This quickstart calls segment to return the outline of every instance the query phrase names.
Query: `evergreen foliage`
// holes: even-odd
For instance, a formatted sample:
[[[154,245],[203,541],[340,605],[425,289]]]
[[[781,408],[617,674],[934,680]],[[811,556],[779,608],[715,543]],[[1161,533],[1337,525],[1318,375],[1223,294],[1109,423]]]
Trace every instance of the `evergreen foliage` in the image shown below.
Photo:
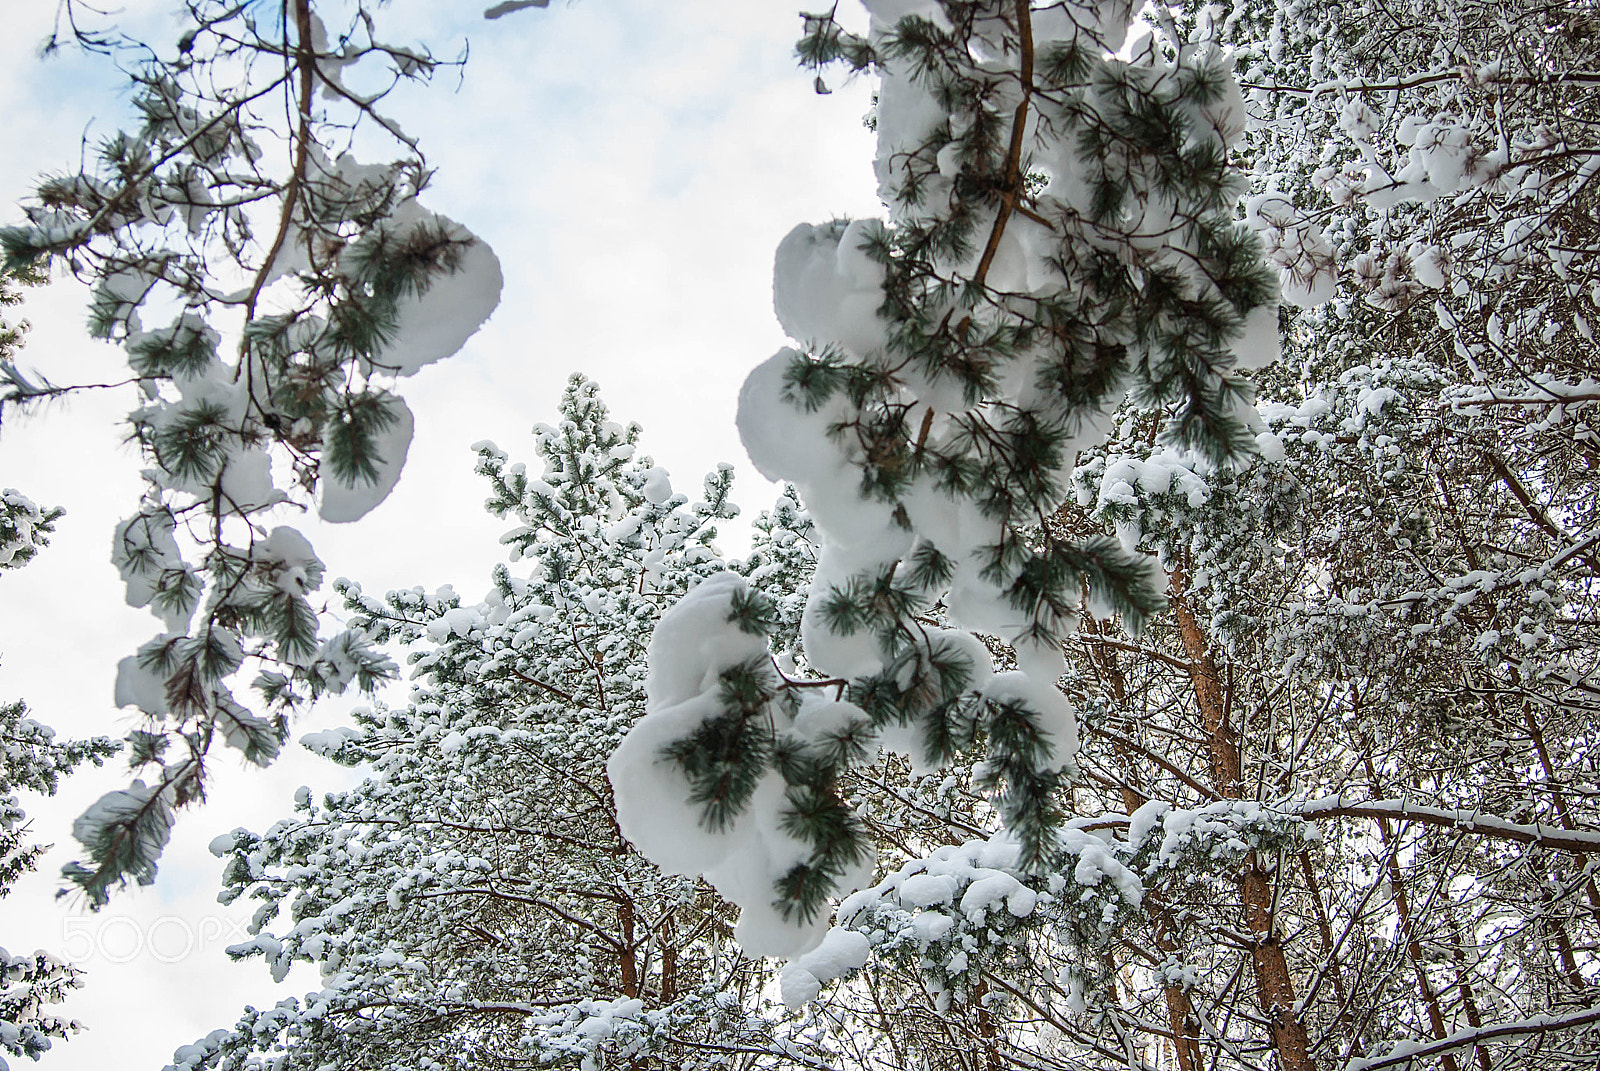
[[[618,829],[603,763],[643,709],[644,648],[662,609],[693,585],[728,568],[713,545],[718,521],[733,516],[726,465],[705,478],[702,501],[691,504],[637,448],[640,428],[611,421],[594,383],[572,377],[556,424],[536,427],[534,465],[513,463],[491,443],[478,444],[478,471],[490,481],[489,511],[517,523],[504,537],[512,564],[496,567],[486,600],[467,604],[452,592],[396,591],[379,600],[343,583],[348,612],[370,637],[405,649],[415,685],[406,706],[358,711],[354,725],[306,737],[306,746],[369,775],[354,789],[317,798],[302,789],[293,815],[260,834],[237,829],[211,846],[226,862],[224,899],[259,899],[250,941],[229,950],[236,957],[262,957],[280,979],[294,961],[314,962],[323,973],[322,991],[245,1013],[237,1025],[178,1051],[173,1067],[340,1067],[433,1068],[446,1051],[467,1067],[499,1064],[724,1066],[729,1058],[776,1057],[799,1039],[783,1039],[760,990],[766,972],[729,943],[727,908],[691,879],[661,874],[634,853]],[[794,514],[792,501],[765,525],[763,545],[777,549]],[[788,579],[768,554],[760,566],[769,578]]]
[[[6,488],[0,495],[0,569],[19,568],[31,561],[41,548],[47,545],[55,524],[65,513],[60,507],[41,507],[14,488]]]
[[[725,466],[692,506],[576,377],[555,426],[537,428],[538,477],[486,443],[478,451],[512,558],[480,604],[418,588],[375,599],[342,582],[352,629],[323,642],[308,600],[324,569],[297,533],[256,522],[277,500],[238,497],[241,459],[269,449],[295,460],[300,486],[382,484],[410,421],[392,395],[411,305],[471,269],[479,244],[414,205],[421,164],[373,170],[318,155],[320,117],[289,136],[290,177],[271,181],[255,138],[148,80],[143,132],[106,144],[104,174],[51,181],[7,249],[67,256],[99,282],[93,328],[123,341],[150,403],[134,421],[158,475],[143,511],[118,529],[115,559],[138,602],[177,622],[124,666],[123,693],[164,718],[131,735],[133,756],[165,779],[108,795],[79,825],[90,892],[149,869],[215,732],[257,763],[278,753],[287,722],[247,711],[218,685],[253,659],[270,708],[393,672],[376,643],[406,649],[413,695],[303,743],[368,776],[266,830],[219,837],[227,897],[261,901],[241,957],[318,966],[323,985],[178,1050],[174,1068],[621,1066],[1220,1071],[1587,1070],[1600,1054],[1597,584],[1595,95],[1600,34],[1586,5],[1419,1],[1153,7],[1046,0],[864,0],[872,22],[858,35],[834,11],[805,15],[801,64],[876,78],[877,175],[888,218],[797,227],[777,250],[775,312],[795,344],[753,371],[740,398],[740,430],[758,469],[790,484],[738,564],[718,556],[714,526],[733,515]],[[239,213],[131,164],[154,145],[206,183],[251,167],[278,243],[233,265],[255,280],[235,364],[219,356],[221,289],[199,284],[204,250],[250,248]],[[292,93],[365,55],[417,74],[432,62],[355,35],[326,48],[290,0],[267,84]],[[49,531],[50,512],[7,497],[0,535],[19,564]],[[262,9],[195,6],[198,47]],[[137,314],[160,286],[181,296],[169,327],[145,332]],[[71,979],[42,960],[11,969],[49,998]],[[4,365],[15,402],[55,390]],[[256,315],[256,300],[277,284],[300,311]],[[277,384],[237,405],[225,379]],[[353,121],[383,123],[363,96]]]
[[[148,781],[108,795],[78,824],[87,857],[64,872],[99,907],[118,884],[150,882],[176,808],[202,798],[214,742],[234,747],[253,765],[269,764],[282,744],[288,712],[321,694],[387,681],[395,670],[357,631],[322,637],[312,599],[324,567],[300,534],[270,520],[287,507],[317,510],[324,520],[351,522],[371,510],[393,487],[409,445],[413,418],[395,389],[398,379],[456,351],[493,309],[501,285],[498,264],[483,242],[418,203],[430,173],[418,147],[381,108],[396,85],[429,79],[442,64],[425,49],[384,41],[367,3],[297,0],[267,5],[188,0],[175,46],[127,39],[80,0],[66,0],[51,49],[74,43],[116,63],[129,80],[133,124],[86,148],[83,169],[42,179],[20,225],[0,229],[6,272],[36,272],[58,264],[92,287],[88,331],[125,351],[127,385],[138,391],[129,427],[147,465],[144,497],[114,534],[112,555],[134,607],[150,607],[164,631],[120,666],[116,703],[139,709],[149,745],[134,751]],[[0,415],[87,388],[22,371],[0,355]],[[236,694],[240,673],[251,671],[266,709],[251,712]],[[358,140],[397,154],[388,163],[362,164],[345,148]]]
[[[1046,523],[1065,500],[1077,452],[1095,444],[1123,396],[1164,414],[1160,440],[1222,466],[1246,458],[1256,445],[1246,427],[1251,389],[1234,366],[1270,358],[1257,336],[1276,327],[1275,289],[1258,241],[1232,214],[1245,181],[1228,156],[1245,123],[1227,59],[1212,38],[1148,37],[1120,59],[1132,11],[1109,6],[953,1],[873,4],[869,36],[851,35],[832,14],[807,16],[801,61],[818,66],[839,62],[879,78],[877,176],[890,219],[797,227],[777,251],[775,301],[780,323],[805,348],[783,351],[752,373],[740,398],[740,431],[753,460],[767,476],[793,480],[822,536],[820,558],[802,626],[806,660],[874,730],[907,731],[914,758],[938,763],[974,749],[985,757],[978,780],[1018,839],[1023,867],[1038,872],[1054,863],[1060,789],[1073,777],[1074,715],[1057,688],[1061,646],[1083,606],[1139,630],[1163,602],[1147,563],[1110,540],[1069,538]],[[737,894],[756,951],[790,954],[813,944],[826,896],[863,881],[872,849],[837,786],[850,752],[786,762],[793,747],[827,750],[819,741],[783,742],[821,693],[766,673],[759,643],[681,651],[686,674],[722,685],[651,695],[666,745],[702,827],[738,843],[737,819],[748,813],[773,870],[767,889]],[[652,858],[676,858],[670,843],[656,841],[622,799],[623,828]],[[972,634],[978,630],[1017,650],[1020,669],[990,679],[991,655]],[[647,761],[643,743],[620,751],[614,775],[636,779]],[[726,591],[726,619],[749,633],[736,585]],[[700,628],[714,616],[709,593],[693,612]],[[783,785],[756,802],[767,770]],[[753,923],[774,909],[788,928]],[[936,610],[954,629],[928,628]]]
[[[1004,159],[1011,108],[1035,106],[1019,27],[1085,15],[1069,5],[871,4],[872,32],[854,38],[830,15],[808,16],[801,57],[878,74],[879,177],[891,219],[797,230],[778,251],[776,305],[786,330],[811,345],[758,369],[745,388],[740,429],[763,471],[794,479],[817,524],[821,560],[801,631],[806,662],[876,728],[876,741],[937,772],[903,790],[850,771],[843,777],[862,811],[902,807],[900,820],[869,828],[889,876],[840,904],[835,927],[754,946],[788,955],[784,997],[852,1030],[858,1063],[927,1067],[1400,1067],[1430,1056],[1443,1066],[1583,1068],[1596,1050],[1591,725],[1594,714],[1594,411],[1587,83],[1594,65],[1581,13],[1429,5],[1160,10],[1131,59],[1156,65],[1212,132],[1255,166],[1244,217],[1264,238],[1285,301],[1284,361],[1255,375],[1265,402],[1223,410],[1185,396],[1184,346],[1235,346],[1242,366],[1267,366],[1279,352],[1280,313],[1256,264],[1216,267],[1255,247],[1239,230],[1139,232],[1164,175],[1207,175],[1193,140],[1185,164],[1096,172],[1093,154],[1178,126],[1124,87],[1169,84],[1159,75],[1089,74],[1111,49],[1050,49],[1049,78],[1084,81],[1101,118],[1070,144],[1091,161],[1074,187],[1044,146],[1054,114],[1021,131],[1020,183],[976,182],[969,161]],[[996,287],[1011,215],[1045,228],[1053,194],[1093,229],[1050,262],[1079,296],[1106,293],[1106,273],[1182,247],[1212,265],[1240,320],[1166,333],[1171,276],[1153,269],[1123,301],[1140,328],[1006,397],[1006,344],[1026,345],[1033,272]],[[1064,675],[1081,737],[1057,787],[1034,756],[1042,694],[1012,705],[928,659],[895,661],[897,621],[931,652],[949,626],[977,631],[1009,682]],[[743,758],[788,783],[814,682],[782,679]],[[739,703],[652,690],[652,719],[691,723],[663,752],[686,769]],[[1086,432],[1060,449],[1026,413],[1048,390],[1105,400]],[[768,804],[804,850],[767,836],[764,847],[824,859],[829,835],[787,791]],[[1013,553],[964,564],[962,523],[1004,536],[1020,505],[1036,511]],[[1092,575],[1086,546],[1114,561],[1160,564],[1170,607],[1117,605],[1143,588],[1127,568]],[[977,612],[963,568],[1033,614]],[[955,846],[940,847],[938,820],[906,838],[903,807],[932,798]],[[920,466],[943,449],[940,517],[916,496]],[[1128,247],[1072,276],[1114,222],[1132,221]],[[752,917],[762,906],[718,862],[705,872]],[[701,818],[740,837],[722,794],[700,792]],[[977,339],[988,365],[939,344],[952,322]],[[811,872],[783,873],[778,903],[805,906]],[[1222,45],[1232,45],[1251,109],[1233,86]],[[1247,401],[1254,390],[1238,380],[1210,395]],[[729,654],[690,663],[712,676],[733,664]],[[760,830],[761,786],[740,792]],[[1230,205],[1243,185],[1218,183],[1213,206]],[[964,67],[989,80],[958,85]]]
[[[0,377],[9,377],[15,375],[14,360],[29,326],[25,320],[14,325],[0,319]],[[17,286],[18,282],[24,285],[38,285],[45,281],[43,274],[33,269],[23,268],[10,270],[0,270],[0,307],[11,307],[21,303],[22,295]]]
[[[28,717],[24,702],[0,702],[0,900],[9,895],[18,877],[34,869],[48,845],[28,844],[30,826],[17,792],[25,791],[54,796],[62,776],[86,761],[98,766],[121,748],[117,742],[106,737],[58,742],[52,729]],[[67,991],[80,985],[82,972],[41,949],[29,955],[14,955],[0,947],[0,1053],[37,1059],[57,1040],[80,1028],[78,1024],[47,1010],[65,999]],[[40,508],[19,493],[8,489],[0,500],[5,510],[0,520],[0,568],[20,568],[42,544],[52,522],[63,514],[59,508]]]

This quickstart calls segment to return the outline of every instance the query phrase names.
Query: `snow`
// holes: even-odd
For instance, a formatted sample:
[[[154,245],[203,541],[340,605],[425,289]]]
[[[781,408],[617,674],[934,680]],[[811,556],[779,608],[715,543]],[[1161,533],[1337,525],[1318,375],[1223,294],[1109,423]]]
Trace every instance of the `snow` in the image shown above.
[[[1020,641],[1014,645],[1013,651],[1019,670],[1035,682],[1048,682],[1053,686],[1066,672],[1065,653],[1059,644],[1044,644],[1026,641]]]
[[[862,5],[874,18],[889,26],[908,16],[916,16],[934,21],[945,26],[941,6],[934,0],[862,0]]]
[[[898,896],[901,902],[914,907],[925,908],[940,904],[952,904],[958,887],[956,878],[949,874],[939,874],[921,873],[905,878],[898,887]]]
[[[491,247],[458,223],[426,210],[414,199],[398,207],[392,215],[393,227],[410,231],[422,226],[440,227],[454,239],[469,241],[455,272],[435,276],[425,291],[401,303],[395,339],[374,363],[400,377],[412,375],[425,366],[455,354],[488,319],[498,305],[504,282],[499,262]]]
[[[921,943],[925,946],[941,940],[951,932],[956,925],[956,920],[949,915],[941,912],[926,911],[916,914],[912,920],[913,931]]]
[[[444,642],[452,636],[466,636],[476,627],[484,623],[484,616],[478,607],[470,606],[453,607],[431,621],[425,626],[429,637],[436,642]]]
[[[325,465],[320,475],[318,513],[323,520],[335,523],[347,523],[362,519],[385,500],[399,480],[414,433],[414,419],[410,409],[400,397],[392,396],[386,400],[397,418],[394,423],[376,436],[376,478],[369,482],[347,483],[341,480]],[[326,438],[322,447],[326,457]]]
[[[864,939],[870,947],[900,950],[908,938],[921,953],[925,980],[936,999],[944,986],[971,967],[971,955],[987,944],[1004,944],[1019,920],[1035,918],[1052,898],[1026,883],[1017,868],[1018,844],[1006,833],[991,838],[941,847],[923,858],[910,861],[872,887],[845,897],[835,914],[836,924],[825,939],[823,961],[842,960],[846,971],[859,968],[857,944],[842,945],[844,933]],[[1062,846],[1071,854],[1085,854],[1097,847],[1104,857],[1095,860],[1095,866],[1114,879],[1116,889],[1143,893],[1137,877],[1115,860],[1107,843],[1083,831],[1069,830]],[[821,984],[836,976],[832,969],[819,971],[803,957],[785,969],[783,999],[792,1008],[817,997]],[[1052,895],[1060,892],[1058,874],[1049,881]]]
[[[1076,714],[1070,702],[1055,684],[1054,678],[1040,679],[1021,671],[997,672],[982,690],[983,698],[993,704],[1017,704],[1032,714],[1044,739],[1049,742],[1050,755],[1037,766],[1043,770],[1064,770],[1075,763],[1078,746]]]
[[[139,666],[140,658],[135,655],[125,657],[118,662],[113,702],[119,708],[132,706],[152,717],[163,717],[167,711],[165,679]]]
[[[720,573],[705,580],[681,599],[659,622],[647,651],[648,673],[646,685],[651,711],[665,709],[701,696],[714,682],[716,673],[723,668],[766,655],[765,638],[743,632],[728,623],[729,603],[734,593],[745,590],[745,581],[733,573]]]
[[[608,761],[608,773],[613,787],[619,824],[625,837],[645,856],[669,874],[699,874],[725,860],[730,852],[728,841],[741,831],[739,826],[725,834],[712,833],[703,828],[698,808],[687,803],[688,788],[681,774],[659,754],[670,744],[692,732],[702,722],[718,715],[722,708],[713,695],[696,695],[674,705],[652,705],[652,710],[632,728]]]
[[[130,827],[139,844],[127,850],[135,857],[153,861],[168,841],[174,816],[170,803],[171,789],[134,780],[127,789],[111,791],[103,795],[72,823],[72,834],[81,843],[88,844],[97,842],[99,831],[108,824],[132,823]],[[153,862],[148,867],[131,867],[131,875],[140,885],[149,885],[154,881],[155,872]]]
[[[308,733],[301,736],[299,742],[302,746],[316,754],[331,757],[343,748],[350,741],[359,739],[364,735],[360,730],[351,726],[338,726],[330,729]]]
[[[1266,246],[1269,261],[1280,269],[1280,300],[1298,307],[1310,307],[1330,301],[1336,292],[1338,279],[1333,246],[1325,235],[1306,215],[1296,208],[1289,196],[1274,188],[1245,199],[1246,223],[1261,235]]]
[[[288,495],[274,485],[271,472],[271,459],[265,450],[255,447],[231,452],[224,465],[220,479],[220,488],[224,498],[223,511],[242,515],[249,514],[288,500]]]
[[[874,162],[879,197],[887,203],[896,203],[895,193],[902,180],[900,174],[909,164],[912,154],[926,142],[937,128],[948,121],[949,116],[921,81],[908,71],[890,67],[884,71],[879,85],[876,112],[877,149]],[[937,204],[951,184],[950,180],[942,178],[928,182],[930,189],[927,203]],[[873,30],[882,33],[887,18],[874,12]],[[931,3],[915,3],[916,8],[922,11],[939,6]],[[911,4],[885,4],[880,6],[891,11]],[[942,14],[936,20],[943,22]]]
[[[774,905],[774,884],[786,872],[809,858],[810,848],[782,828],[786,802],[784,781],[774,770],[763,773],[745,810],[724,830],[708,829],[681,770],[661,752],[724,710],[718,691],[722,671],[743,664],[771,664],[765,637],[743,631],[730,620],[732,599],[747,590],[744,578],[726,572],[713,575],[694,588],[660,619],[647,651],[647,714],[631,728],[607,763],[622,833],[640,852],[669,874],[703,875],[723,896],[742,910],[734,936],[748,955],[792,957],[814,946],[827,930],[825,918],[806,923],[784,917]],[[831,704],[808,719],[819,732],[852,716],[846,704]],[[870,860],[840,880],[849,889],[870,875]],[[770,712],[780,731],[789,728],[787,716],[774,709]]]
[[[752,370],[740,391],[736,421],[741,440],[754,466],[769,480],[794,483],[827,544],[822,554],[842,575],[894,558],[909,547],[910,535],[894,522],[892,504],[862,498],[858,490],[859,476],[849,457],[827,430],[845,416],[845,399],[837,395],[812,413],[789,401],[785,380],[793,365],[808,358],[797,351],[785,348]]]
[[[836,630],[828,623],[823,598],[812,597],[808,600],[802,615],[800,634],[808,662],[818,671],[831,677],[849,679],[873,674],[882,669],[882,657],[877,638],[869,628],[847,633]],[[813,587],[813,592],[824,592],[829,579],[819,565]],[[843,584],[846,578],[841,578],[839,584]]]
[[[1260,369],[1277,361],[1281,353],[1281,340],[1279,326],[1279,307],[1275,303],[1256,307],[1247,315],[1243,333],[1233,344],[1237,368],[1244,370]]]
[[[994,872],[979,877],[968,885],[960,902],[960,910],[974,924],[982,922],[986,914],[1003,908],[1018,917],[1026,917],[1032,910],[1038,897],[1013,876],[1002,872]]]
[[[1168,812],[1172,809],[1172,805],[1164,801],[1150,800],[1143,804],[1131,815],[1127,832],[1127,841],[1136,848],[1143,844],[1150,832],[1160,824]]]
[[[816,999],[823,984],[842,977],[865,966],[871,947],[866,936],[853,931],[834,929],[829,931],[817,947],[787,964],[780,975],[780,993],[785,1006],[796,1008]]]
[[[1463,1028],[1437,1039],[1396,1041],[1389,1044],[1383,1052],[1349,1061],[1344,1071],[1378,1071],[1382,1068],[1414,1066],[1418,1058],[1434,1056],[1490,1039],[1506,1041],[1522,1036],[1547,1034],[1600,1021],[1600,1011],[1593,1008],[1579,1009],[1538,1014],[1511,1021]]]
[[[14,488],[4,488],[0,493],[0,567],[11,564],[22,549],[36,547],[36,533],[44,512],[31,500]]]
[[[1256,436],[1256,443],[1258,452],[1263,460],[1269,463],[1278,463],[1284,461],[1286,454],[1284,444],[1277,435],[1269,431],[1264,431]]]
[[[645,475],[645,482],[643,488],[644,497],[653,505],[665,505],[672,496],[673,491],[667,471],[659,466],[648,470]]]
[[[846,701],[823,701],[807,703],[797,715],[789,732],[795,738],[808,743],[812,743],[831,737],[869,730],[871,723],[866,713],[854,704]]]
[[[323,564],[317,557],[308,539],[298,530],[290,526],[277,526],[263,539],[257,541],[252,548],[253,557],[259,561],[279,562],[292,568],[299,568],[304,573],[312,569],[320,575]]]
[[[875,312],[883,301],[884,267],[869,258],[860,248],[882,224],[868,220],[837,220],[819,227],[803,223],[795,227],[778,245],[774,265],[774,311],[787,336],[798,341],[820,345],[837,344],[859,358],[868,356],[884,347],[884,325]]]

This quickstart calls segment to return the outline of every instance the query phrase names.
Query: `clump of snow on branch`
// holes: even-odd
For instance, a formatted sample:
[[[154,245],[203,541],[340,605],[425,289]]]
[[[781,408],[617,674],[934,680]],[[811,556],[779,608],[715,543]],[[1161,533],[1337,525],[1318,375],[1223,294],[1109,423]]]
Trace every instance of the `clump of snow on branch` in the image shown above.
[[[876,77],[877,181],[889,218],[798,225],[779,245],[774,264],[774,312],[795,344],[756,366],[741,390],[737,425],[752,461],[765,476],[793,484],[816,526],[817,565],[798,629],[809,679],[789,679],[766,648],[775,613],[730,580],[697,593],[663,619],[651,658],[650,713],[625,742],[612,768],[631,833],[645,854],[676,871],[704,873],[744,910],[741,939],[752,952],[794,955],[817,943],[823,902],[860,882],[871,854],[838,779],[882,746],[907,752],[919,768],[936,768],[972,747],[988,752],[976,780],[1016,838],[1023,870],[1045,867],[1058,852],[1059,789],[1075,775],[1076,715],[1057,685],[1065,666],[1060,647],[1083,611],[1122,618],[1135,631],[1161,603],[1161,582],[1147,560],[1111,539],[1061,539],[1046,524],[1068,500],[1078,454],[1100,443],[1122,398],[1169,409],[1163,441],[1224,468],[1256,452],[1259,420],[1238,369],[1266,365],[1278,356],[1278,291],[1253,231],[1232,217],[1243,184],[1227,157],[1247,126],[1229,55],[1210,37],[1144,39],[1120,57],[1134,14],[1125,4],[987,4],[955,21],[933,0],[872,0],[867,34],[852,33],[830,15],[808,16],[801,58],[819,69],[835,62]],[[1018,667],[997,677],[977,632],[1000,639]],[[803,731],[822,702],[849,704],[815,720],[832,728],[813,740]]]
[[[15,488],[5,488],[0,494],[0,569],[18,568],[30,561],[48,543],[54,524],[65,512],[58,507],[52,508],[41,507]]]
[[[1178,874],[1192,882],[1208,872],[1223,877],[1250,852],[1304,841],[1308,825],[1296,815],[1301,801],[1288,800],[1277,806],[1225,800],[1201,808],[1181,808],[1152,800],[1133,814],[1074,820],[1059,831],[1057,863],[1042,874],[1021,867],[1018,843],[1007,834],[945,847],[907,863],[876,884],[844,898],[835,915],[835,925],[815,949],[790,961],[780,974],[783,999],[792,1009],[818,999],[823,987],[879,962],[897,962],[911,968],[941,1010],[968,999],[984,972],[1015,972],[1026,989],[1045,984],[1035,977],[1029,942],[1045,937],[1075,951],[1068,961],[1087,971],[1138,913],[1149,885],[1157,886]],[[1089,1009],[1082,996],[1094,989],[1081,978],[1067,980],[1079,1013]]]
[[[204,797],[207,755],[213,740],[238,749],[252,764],[270,763],[282,744],[286,714],[305,701],[354,685],[369,690],[394,671],[357,630],[323,638],[312,601],[323,571],[303,539],[291,557],[279,552],[287,530],[272,523],[285,512],[314,510],[326,522],[359,521],[385,500],[397,482],[415,429],[397,383],[462,348],[497,305],[504,280],[494,253],[466,227],[422,205],[430,171],[417,146],[380,108],[399,82],[426,80],[442,63],[423,50],[385,43],[361,3],[343,10],[341,26],[322,22],[333,7],[285,5],[282,25],[249,7],[192,6],[176,51],[73,22],[80,44],[120,59],[130,80],[133,115],[128,128],[96,142],[79,171],[42,180],[20,224],[0,229],[5,271],[63,263],[91,287],[89,333],[121,348],[139,396],[129,426],[145,462],[146,493],[113,535],[111,554],[133,607],[149,607],[164,630],[120,666],[115,701],[143,712],[135,765],[150,767],[149,785],[109,795],[78,824],[89,856],[66,872],[98,907],[117,884],[149,878],[172,810]],[[0,562],[26,558],[48,525],[7,496],[0,533]],[[0,405],[33,405],[73,390],[7,364],[0,371]],[[397,154],[391,163],[362,163],[346,150],[353,140]],[[248,713],[236,693],[241,683],[255,690],[268,712]]]

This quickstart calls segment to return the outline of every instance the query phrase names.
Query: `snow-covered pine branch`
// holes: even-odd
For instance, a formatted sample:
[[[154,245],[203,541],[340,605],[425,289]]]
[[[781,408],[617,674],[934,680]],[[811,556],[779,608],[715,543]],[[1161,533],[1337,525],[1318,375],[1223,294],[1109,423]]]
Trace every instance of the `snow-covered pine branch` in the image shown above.
[[[48,543],[55,524],[65,513],[60,507],[41,507],[15,488],[5,488],[0,494],[0,569],[18,568],[26,564]]]
[[[121,749],[119,743],[107,737],[59,741],[53,729],[29,717],[24,702],[0,702],[0,900],[8,895],[18,878],[33,869],[48,846],[29,843],[30,824],[17,792],[24,791],[51,797],[57,791],[61,778],[86,761],[98,766]],[[44,950],[15,955],[0,947],[0,1053],[37,1059],[57,1040],[78,1029],[78,1024],[46,1009],[65,1000],[68,990],[81,985],[81,972]],[[0,538],[8,520],[20,531],[30,551],[43,544],[49,523],[61,515],[60,509],[38,507],[15,491],[7,490],[1,500],[7,512],[0,514]],[[19,568],[29,557],[17,554],[5,565]]]
[[[981,749],[979,780],[1018,839],[1024,868],[1048,866],[1077,747],[1074,713],[1056,683],[1064,668],[1060,645],[1084,607],[1139,627],[1163,602],[1150,565],[1105,538],[1063,539],[1044,526],[1066,499],[1077,453],[1102,438],[1111,412],[1126,394],[1169,413],[1163,438],[1223,464],[1253,451],[1251,389],[1234,371],[1276,357],[1277,293],[1255,237],[1232,217],[1243,181],[1228,156],[1246,121],[1227,55],[1209,41],[1143,39],[1121,56],[1134,12],[1120,4],[871,1],[867,36],[849,32],[831,15],[808,16],[800,56],[819,70],[838,62],[878,79],[876,175],[890,218],[798,226],[777,250],[774,296],[777,317],[796,344],[757,367],[741,391],[739,426],[747,451],[763,474],[794,483],[819,532],[821,549],[801,628],[807,665],[840,685],[831,691],[786,680],[769,661],[769,609],[734,578],[700,588],[661,622],[651,653],[651,713],[612,760],[613,784],[634,787],[619,799],[622,826],[644,853],[675,872],[703,873],[742,909],[740,940],[752,954],[796,955],[821,939],[826,899],[864,882],[874,852],[838,781],[881,737],[933,766]],[[1014,652],[1019,669],[997,674],[972,629],[1000,637]],[[930,629],[919,616],[941,602],[954,629]]]
[[[115,700],[143,714],[135,760],[150,767],[149,785],[106,797],[80,824],[88,857],[65,872],[99,906],[119,883],[150,880],[173,810],[202,797],[212,745],[223,742],[257,765],[270,763],[284,740],[287,712],[306,699],[392,678],[395,668],[354,631],[323,637],[311,598],[322,582],[323,565],[302,535],[277,521],[289,510],[315,510],[324,521],[356,521],[382,501],[396,483],[412,437],[412,415],[396,390],[399,380],[457,351],[498,303],[502,275],[492,251],[465,228],[421,205],[429,169],[417,146],[383,110],[386,96],[402,82],[427,80],[442,64],[426,50],[385,41],[363,0],[292,0],[266,5],[197,0],[184,5],[184,30],[174,46],[127,39],[78,0],[67,0],[77,43],[118,63],[129,78],[135,122],[87,149],[84,169],[43,179],[20,225],[0,229],[7,270],[60,264],[91,286],[90,333],[121,348],[139,401],[128,420],[147,466],[145,495],[112,536],[112,555],[134,607],[150,607],[163,631],[120,665]],[[75,390],[7,366],[0,406],[22,407]],[[347,148],[358,135],[362,145],[387,144],[392,160],[361,162]],[[259,691],[266,710],[251,712],[236,695],[241,678]]]

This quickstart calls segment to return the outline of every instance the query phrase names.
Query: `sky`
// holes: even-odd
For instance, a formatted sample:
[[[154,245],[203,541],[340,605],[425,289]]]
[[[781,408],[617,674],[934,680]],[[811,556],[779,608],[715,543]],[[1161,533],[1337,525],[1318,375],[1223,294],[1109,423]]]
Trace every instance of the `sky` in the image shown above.
[[[464,72],[395,98],[390,111],[422,144],[437,172],[424,204],[467,225],[497,251],[507,280],[500,308],[461,353],[401,383],[418,426],[404,474],[391,498],[357,525],[332,526],[294,517],[334,576],[351,576],[372,594],[398,587],[453,585],[467,599],[484,593],[505,525],[484,512],[470,444],[490,438],[517,460],[530,456],[530,426],[552,419],[567,375],[578,370],[599,382],[615,418],[644,425],[643,447],[690,494],[719,460],[736,463],[735,497],[749,517],[772,501],[775,490],[747,464],[733,425],[735,396],[746,372],[785,343],[771,308],[771,253],[794,224],[878,213],[871,168],[872,136],[862,125],[871,87],[857,83],[820,97],[791,58],[801,24],[789,0],[699,0],[675,5],[641,0],[561,0],[486,23],[483,0],[394,0],[376,13],[390,40],[429,43],[440,56],[470,49]],[[88,1028],[45,1055],[43,1069],[163,1067],[176,1047],[233,1022],[240,1010],[318,987],[315,972],[302,966],[276,986],[260,961],[231,964],[222,948],[240,939],[252,904],[217,905],[221,864],[204,850],[213,836],[239,826],[260,830],[289,812],[295,787],[337,788],[352,775],[293,745],[265,772],[222,761],[207,805],[182,814],[154,886],[122,893],[97,915],[73,897],[54,900],[60,866],[74,856],[70,821],[98,796],[128,781],[121,762],[72,776],[53,800],[24,795],[36,840],[57,845],[0,906],[0,945],[17,954],[43,947],[85,969],[85,985],[62,1010]],[[112,525],[135,510],[141,487],[137,453],[121,442],[131,394],[99,390],[0,429],[0,485],[68,510],[51,545],[28,568],[0,575],[0,698],[25,698],[34,716],[66,736],[121,735],[135,722],[110,704],[116,662],[161,629],[155,617],[127,607],[108,552]],[[11,0],[0,52],[0,221],[19,219],[18,204],[41,174],[73,167],[84,143],[115,129],[128,99],[106,61],[69,54],[37,58],[56,6],[46,0]],[[122,354],[84,333],[85,290],[60,276],[20,310],[33,327],[20,363],[63,383],[118,378]],[[125,0],[122,19],[162,40],[177,40],[176,0]],[[293,738],[343,721],[351,702],[322,703],[294,726]]]

